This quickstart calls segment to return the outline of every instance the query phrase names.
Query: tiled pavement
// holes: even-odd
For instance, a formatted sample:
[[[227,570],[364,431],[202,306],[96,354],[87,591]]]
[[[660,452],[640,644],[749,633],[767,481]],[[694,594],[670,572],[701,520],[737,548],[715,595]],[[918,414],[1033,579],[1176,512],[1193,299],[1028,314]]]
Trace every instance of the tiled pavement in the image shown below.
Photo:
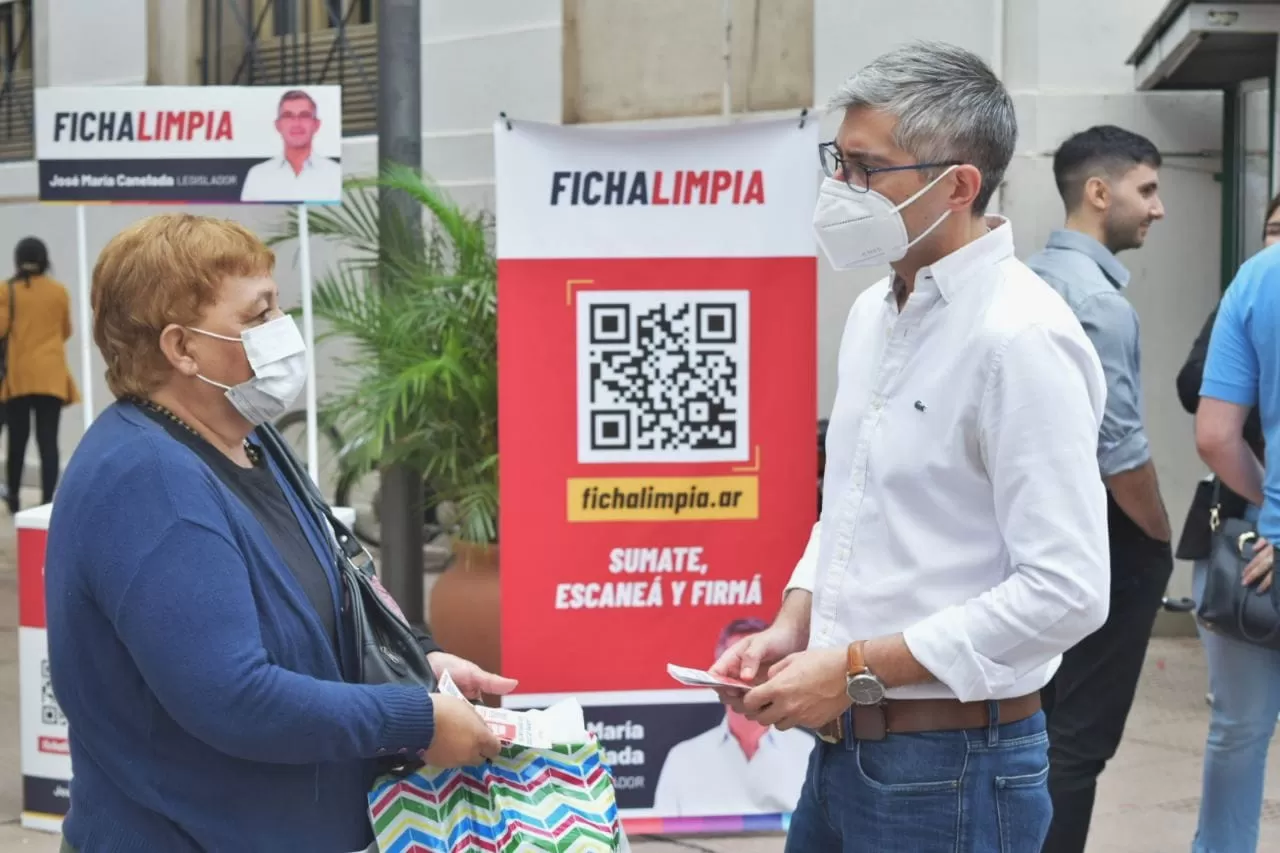
[[[1188,850],[1195,824],[1199,798],[1200,766],[1207,720],[1204,662],[1196,641],[1188,639],[1154,639],[1136,704],[1129,721],[1125,742],[1101,781],[1089,853],[1174,853]],[[17,716],[16,584],[13,564],[11,523],[6,518],[0,531],[0,853],[54,853],[59,845],[56,837],[22,830],[17,826],[20,798]],[[690,850],[742,853],[776,853],[784,848],[779,835],[729,838],[632,839],[637,853],[675,853]],[[1260,850],[1280,850],[1280,753],[1273,751],[1269,763],[1268,789]]]

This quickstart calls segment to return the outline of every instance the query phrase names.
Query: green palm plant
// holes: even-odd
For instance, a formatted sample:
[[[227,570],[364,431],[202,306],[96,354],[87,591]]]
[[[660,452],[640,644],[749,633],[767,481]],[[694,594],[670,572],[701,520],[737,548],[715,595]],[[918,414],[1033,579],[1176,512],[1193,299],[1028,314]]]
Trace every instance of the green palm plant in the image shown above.
[[[350,448],[338,463],[345,473],[362,474],[388,464],[404,464],[423,474],[432,501],[455,506],[458,538],[483,545],[496,542],[498,509],[496,263],[491,247],[492,220],[484,213],[468,213],[412,168],[392,165],[376,179],[351,179],[345,185],[343,205],[309,210],[310,234],[337,242],[343,259],[314,279],[313,304],[322,340],[336,339],[347,345],[349,354],[339,359],[343,380],[322,402],[320,416],[347,438]],[[381,187],[405,193],[420,205],[425,225],[419,230],[393,217],[380,223],[377,193]],[[270,240],[273,245],[298,238],[297,212],[291,210],[284,229]]]

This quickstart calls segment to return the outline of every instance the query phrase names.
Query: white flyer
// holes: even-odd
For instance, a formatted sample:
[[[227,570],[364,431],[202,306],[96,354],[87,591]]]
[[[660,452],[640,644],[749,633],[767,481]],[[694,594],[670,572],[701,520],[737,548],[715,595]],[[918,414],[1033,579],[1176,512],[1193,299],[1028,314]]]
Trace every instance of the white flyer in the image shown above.
[[[668,674],[678,682],[689,686],[719,688],[734,688],[746,691],[752,689],[752,685],[742,681],[712,674],[703,670],[699,670],[668,663],[667,668]]]
[[[476,705],[475,710],[502,743],[537,749],[550,749],[556,742],[543,724],[542,714],[547,712],[520,711]],[[468,701],[456,684],[447,670],[439,680],[439,692]],[[581,720],[581,708],[578,713]],[[580,723],[579,728],[586,727]]]

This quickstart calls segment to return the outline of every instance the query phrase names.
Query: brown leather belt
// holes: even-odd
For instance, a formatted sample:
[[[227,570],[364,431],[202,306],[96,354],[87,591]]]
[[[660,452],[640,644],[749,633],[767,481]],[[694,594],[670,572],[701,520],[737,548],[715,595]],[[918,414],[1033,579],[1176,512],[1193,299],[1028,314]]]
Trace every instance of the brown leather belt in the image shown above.
[[[888,700],[876,706],[855,706],[850,709],[853,725],[853,738],[861,740],[881,741],[889,734],[899,734],[984,728],[991,724],[990,703],[985,701],[964,703],[951,699],[919,699],[915,700]],[[1039,692],[996,702],[999,724],[1016,722],[1032,716],[1041,709]],[[829,743],[841,743],[844,738],[845,715],[844,713],[815,732],[821,739]]]

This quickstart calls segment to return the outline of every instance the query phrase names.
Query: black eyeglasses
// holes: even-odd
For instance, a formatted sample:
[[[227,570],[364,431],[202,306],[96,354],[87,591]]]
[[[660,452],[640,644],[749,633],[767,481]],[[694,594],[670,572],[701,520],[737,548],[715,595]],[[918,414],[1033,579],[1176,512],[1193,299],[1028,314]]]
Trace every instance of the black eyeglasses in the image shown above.
[[[871,177],[875,174],[934,168],[943,168],[960,165],[962,161],[950,161],[882,167],[869,167],[860,163],[846,160],[834,141],[819,144],[819,157],[825,174],[829,177],[842,179],[852,190],[865,193],[869,190]]]

